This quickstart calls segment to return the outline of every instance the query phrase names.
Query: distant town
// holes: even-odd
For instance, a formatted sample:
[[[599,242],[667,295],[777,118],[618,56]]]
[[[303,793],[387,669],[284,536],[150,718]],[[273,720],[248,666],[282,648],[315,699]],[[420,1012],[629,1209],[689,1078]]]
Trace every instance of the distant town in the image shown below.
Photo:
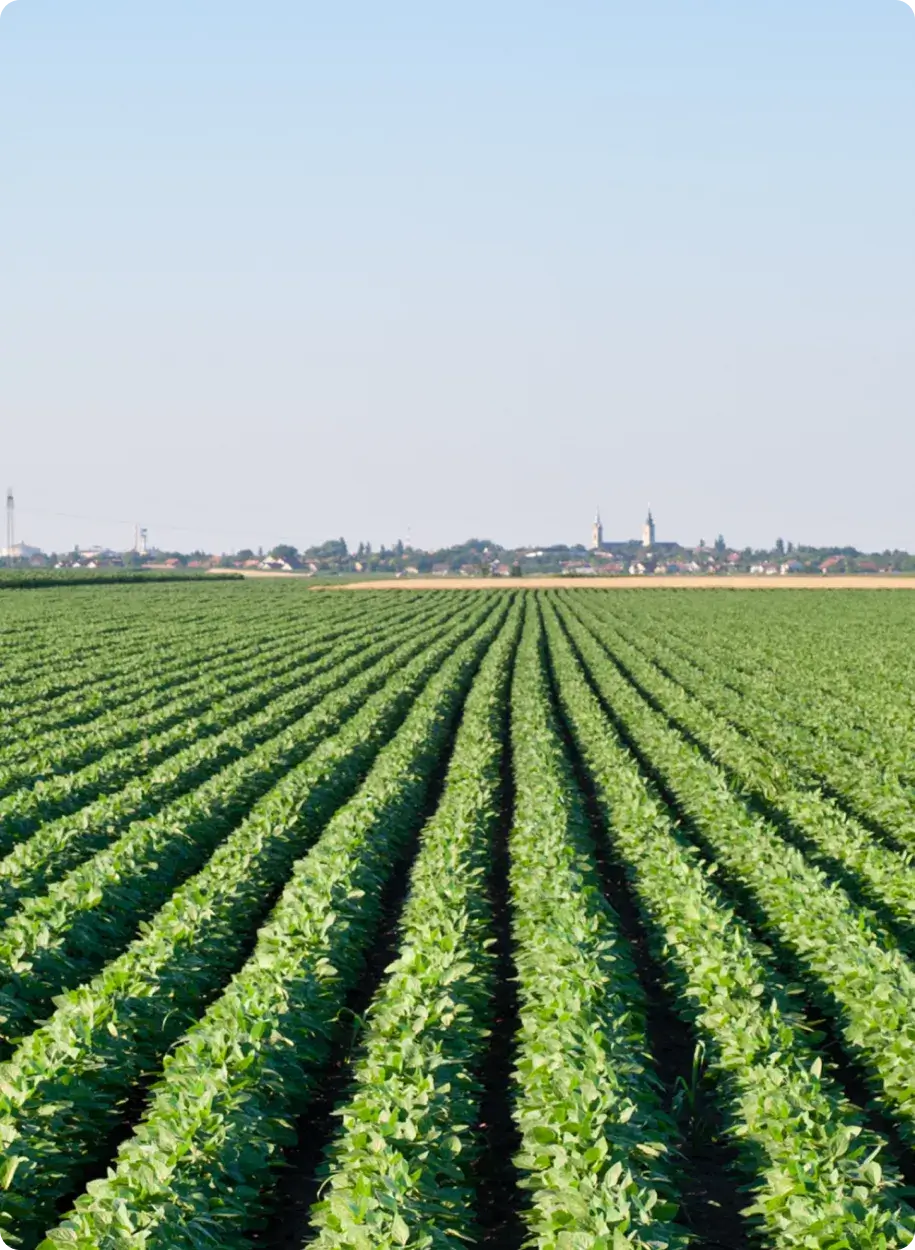
[[[8,495],[7,544],[0,552],[4,565],[22,568],[95,569],[104,568],[230,570],[257,573],[294,573],[304,577],[364,577],[375,575],[402,577],[522,577],[526,575],[589,576],[639,576],[734,574],[774,577],[798,574],[915,574],[915,556],[903,550],[864,553],[853,547],[815,547],[778,538],[770,549],[735,548],[720,534],[708,544],[703,538],[695,547],[659,538],[650,507],[638,538],[607,540],[599,511],[591,524],[589,542],[571,546],[562,544],[509,548],[487,539],[473,539],[445,548],[427,551],[399,541],[390,546],[361,542],[353,550],[342,537],[301,549],[282,543],[269,550],[246,548],[230,553],[188,552],[160,549],[149,543],[147,531],[138,525],[131,549],[122,552],[98,546],[78,547],[71,551],[47,553],[34,546],[13,540],[13,514]]]

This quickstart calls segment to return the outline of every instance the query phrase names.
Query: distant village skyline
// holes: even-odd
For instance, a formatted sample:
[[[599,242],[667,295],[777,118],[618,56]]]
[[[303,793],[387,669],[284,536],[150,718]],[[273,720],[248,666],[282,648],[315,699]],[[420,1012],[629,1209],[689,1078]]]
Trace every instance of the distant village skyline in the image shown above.
[[[658,538],[655,513],[649,504],[637,538],[606,539],[600,507],[595,513],[587,543],[505,547],[493,540],[472,538],[448,547],[425,549],[398,540],[391,547],[362,540],[354,548],[342,537],[301,549],[288,542],[239,548],[231,552],[183,551],[156,546],[145,526],[135,525],[133,545],[121,551],[95,544],[49,554],[24,542],[9,542],[0,555],[8,566],[94,569],[108,567],[259,570],[312,576],[357,575],[522,577],[526,574],[590,576],[647,576],[742,573],[764,576],[821,573],[915,573],[915,556],[899,551],[867,554],[853,547],[811,547],[778,538],[771,548],[734,548],[719,534],[710,546],[703,537],[694,545]],[[8,492],[7,538],[15,537],[15,515]]]

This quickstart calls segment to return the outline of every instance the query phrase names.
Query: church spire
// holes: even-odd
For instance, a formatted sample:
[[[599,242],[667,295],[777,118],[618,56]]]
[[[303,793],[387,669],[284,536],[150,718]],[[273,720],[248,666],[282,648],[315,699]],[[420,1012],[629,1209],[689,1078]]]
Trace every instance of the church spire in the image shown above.
[[[592,527],[590,549],[595,550],[600,550],[603,545],[603,529],[600,515],[599,506],[596,511],[594,523]]]
[[[649,550],[655,546],[655,524],[652,513],[650,504],[649,503],[646,521],[643,527],[642,538],[642,546]]]

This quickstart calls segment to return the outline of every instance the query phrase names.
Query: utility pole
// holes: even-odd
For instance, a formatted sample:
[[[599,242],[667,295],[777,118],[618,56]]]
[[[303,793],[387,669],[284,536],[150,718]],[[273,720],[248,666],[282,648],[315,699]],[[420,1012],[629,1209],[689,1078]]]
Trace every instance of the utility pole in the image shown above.
[[[7,520],[7,543],[6,545],[7,563],[10,568],[13,564],[13,550],[15,542],[15,509],[13,492],[11,487],[8,488],[6,504]]]

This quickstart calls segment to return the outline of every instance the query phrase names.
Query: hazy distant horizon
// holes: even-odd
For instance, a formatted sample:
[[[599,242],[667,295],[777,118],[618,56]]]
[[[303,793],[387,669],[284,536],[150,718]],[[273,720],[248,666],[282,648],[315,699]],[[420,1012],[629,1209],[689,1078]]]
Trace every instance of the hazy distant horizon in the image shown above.
[[[157,539],[154,532],[148,534],[149,550],[178,551],[188,554],[197,549],[213,554],[233,555],[244,549],[267,552],[283,543],[289,543],[301,550],[341,537],[346,541],[350,553],[356,552],[361,543],[369,542],[375,554],[384,546],[391,550],[399,540],[416,550],[426,552],[462,546],[474,540],[488,542],[507,550],[546,548],[565,545],[590,549],[590,525],[580,538],[541,537],[537,542],[505,543],[499,535],[472,530],[466,534],[438,544],[422,544],[412,536],[398,536],[377,541],[367,537],[351,538],[344,534],[326,534],[321,538],[299,544],[286,537],[257,542],[244,541],[236,545],[226,544],[209,545],[168,540],[185,531],[165,531],[165,537]],[[909,550],[901,548],[865,548],[852,542],[829,542],[810,544],[779,535],[770,542],[757,544],[732,542],[724,532],[728,547],[734,549],[773,550],[779,537],[785,545],[855,548],[865,554],[881,553],[886,550]],[[125,552],[133,549],[134,533],[131,528],[128,540],[106,543],[92,539],[63,546],[43,546],[45,553],[67,554],[78,546],[80,550],[90,550],[94,545],[117,552]],[[656,542],[677,542],[684,549],[698,548],[703,539],[707,547],[713,547],[720,531],[705,533],[694,540],[659,531]],[[641,542],[639,534],[610,533],[605,527],[604,545]],[[17,525],[17,540],[32,545],[27,535],[18,533],[21,527]]]
[[[359,0],[324,7],[287,1],[128,5],[114,0],[17,0],[0,17],[0,485],[16,491],[18,539],[63,552],[77,543],[129,548],[137,521],[161,549],[233,550],[288,542],[300,548],[332,538],[435,548],[479,535],[511,546],[585,542],[598,504],[608,539],[637,535],[649,500],[662,538],[770,548],[778,536],[798,543],[915,550],[908,468],[915,447],[912,414],[915,24],[898,0],[777,0],[767,5],[579,0],[560,7],[469,2],[445,11],[399,0],[381,9]]]

